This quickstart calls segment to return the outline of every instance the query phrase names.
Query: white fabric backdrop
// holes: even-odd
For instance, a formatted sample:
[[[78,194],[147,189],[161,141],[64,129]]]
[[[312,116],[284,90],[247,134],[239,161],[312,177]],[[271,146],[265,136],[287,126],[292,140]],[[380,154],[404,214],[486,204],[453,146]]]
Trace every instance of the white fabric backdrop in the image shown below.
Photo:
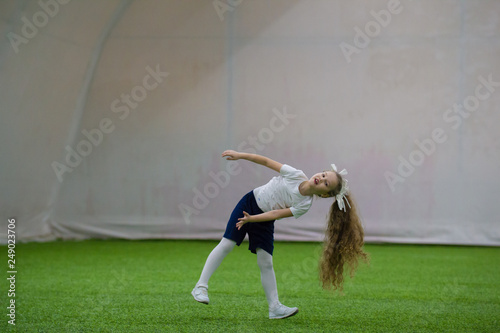
[[[499,131],[500,85],[483,81],[500,82],[500,1],[385,1],[299,0],[189,1],[5,0],[0,3],[0,94],[1,120],[0,124],[1,234],[5,236],[8,216],[17,218],[17,240],[81,239],[91,237],[220,239],[232,209],[242,195],[269,180],[273,172],[245,161],[233,166],[219,157],[224,149],[253,150],[303,170],[309,176],[335,163],[349,171],[348,179],[362,215],[368,241],[456,244],[500,245],[500,136]],[[298,220],[288,219],[277,222],[276,240],[321,240],[330,200],[317,200],[310,212]],[[453,105],[465,103],[465,110]]]

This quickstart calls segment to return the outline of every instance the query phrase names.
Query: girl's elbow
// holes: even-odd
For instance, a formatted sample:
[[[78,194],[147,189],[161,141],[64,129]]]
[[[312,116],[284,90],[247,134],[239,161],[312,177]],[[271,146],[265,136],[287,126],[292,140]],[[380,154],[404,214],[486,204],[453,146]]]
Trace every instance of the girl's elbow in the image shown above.
[[[271,215],[272,220],[277,220],[282,218],[282,217],[279,211],[273,211]]]
[[[275,219],[280,219],[287,218],[292,216],[294,215],[290,212],[292,211],[275,211]]]

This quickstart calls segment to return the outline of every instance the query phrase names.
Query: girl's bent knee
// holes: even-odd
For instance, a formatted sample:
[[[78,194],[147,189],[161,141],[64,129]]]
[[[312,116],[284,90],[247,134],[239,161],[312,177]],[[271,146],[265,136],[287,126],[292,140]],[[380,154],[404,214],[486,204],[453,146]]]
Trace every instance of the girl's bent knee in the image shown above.
[[[228,253],[232,251],[236,244],[236,242],[232,240],[225,238],[223,238],[219,244],[218,246],[220,246],[224,252]]]

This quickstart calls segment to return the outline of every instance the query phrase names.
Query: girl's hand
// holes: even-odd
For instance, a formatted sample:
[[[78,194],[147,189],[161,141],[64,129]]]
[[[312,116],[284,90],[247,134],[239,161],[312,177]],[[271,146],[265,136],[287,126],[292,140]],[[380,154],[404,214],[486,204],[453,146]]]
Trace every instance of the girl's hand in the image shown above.
[[[243,211],[244,217],[238,218],[238,221],[240,221],[236,223],[236,227],[237,227],[239,231],[243,225],[249,222],[250,222],[251,214],[250,216],[247,212]]]
[[[228,157],[227,160],[237,160],[241,158],[241,154],[233,150],[227,150],[222,153],[222,157]]]

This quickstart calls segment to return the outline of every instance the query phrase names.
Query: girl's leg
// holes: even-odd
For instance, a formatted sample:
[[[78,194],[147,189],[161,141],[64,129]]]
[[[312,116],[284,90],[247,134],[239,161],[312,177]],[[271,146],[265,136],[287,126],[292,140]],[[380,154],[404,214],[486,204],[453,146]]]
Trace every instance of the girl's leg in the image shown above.
[[[261,280],[266,296],[270,308],[276,307],[279,303],[275,274],[273,268],[272,255],[260,248],[257,248],[256,252],[257,254],[257,260],[261,273]]]
[[[208,282],[210,278],[215,271],[219,266],[223,260],[233,249],[237,242],[226,238],[222,238],[221,242],[214,248],[208,257],[202,272],[199,280],[196,286],[200,286],[208,288]]]
[[[261,271],[261,280],[269,305],[269,319],[283,319],[295,315],[298,311],[297,307],[292,308],[285,306],[279,302],[275,275],[272,260],[272,255],[260,248],[257,248],[257,258],[259,267]]]

